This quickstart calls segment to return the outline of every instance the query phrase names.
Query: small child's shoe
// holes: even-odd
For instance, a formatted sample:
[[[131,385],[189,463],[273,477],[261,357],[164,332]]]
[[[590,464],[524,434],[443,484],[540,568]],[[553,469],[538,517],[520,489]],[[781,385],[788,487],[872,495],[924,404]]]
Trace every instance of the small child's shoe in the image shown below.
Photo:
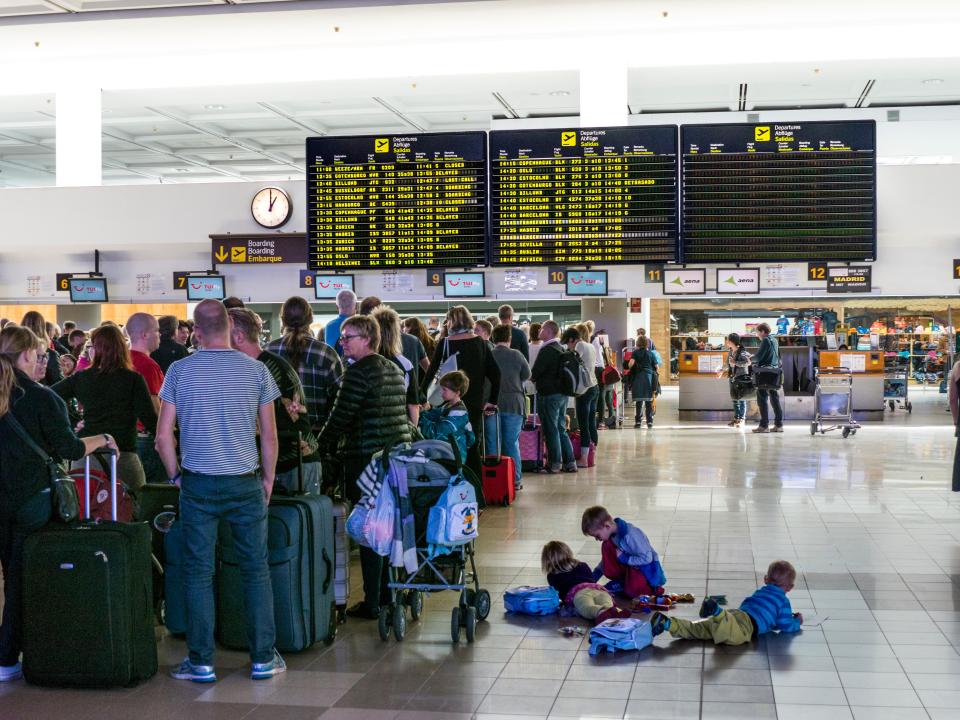
[[[671,623],[670,618],[661,612],[655,612],[652,616],[650,622],[652,634],[653,636],[657,636],[669,629]]]
[[[598,625],[606,621],[620,617],[620,612],[618,608],[614,606],[599,613],[595,619],[595,625]]]
[[[709,596],[704,599],[699,612],[699,616],[702,618],[706,618],[718,615],[721,611],[721,604],[717,597]]]

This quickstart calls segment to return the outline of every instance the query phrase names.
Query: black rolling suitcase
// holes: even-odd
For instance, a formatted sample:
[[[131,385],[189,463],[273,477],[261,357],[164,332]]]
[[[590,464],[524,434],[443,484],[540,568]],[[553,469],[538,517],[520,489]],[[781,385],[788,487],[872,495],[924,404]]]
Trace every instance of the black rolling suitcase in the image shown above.
[[[332,502],[327,496],[305,495],[284,496],[273,494],[268,510],[268,559],[273,590],[276,631],[276,648],[281,652],[297,652],[307,649],[318,641],[333,642],[337,627],[336,601],[334,591],[335,565],[334,520]],[[221,550],[217,576],[217,622],[218,638],[224,646],[237,649],[248,649],[242,582],[229,524],[221,521],[219,537]]]
[[[154,578],[153,582],[155,611],[158,619],[161,623],[165,622],[166,605],[165,600],[165,537],[179,516],[179,487],[166,483],[148,483],[137,490],[133,502],[133,520],[146,522],[150,526],[152,537],[152,552],[154,560]]]
[[[156,674],[158,667],[152,600],[151,531],[146,523],[107,522],[82,522],[73,526],[53,525],[28,537],[25,546],[24,592],[24,649],[23,672],[27,682],[38,685],[86,687],[129,686]],[[112,514],[116,517],[116,455],[110,455]]]

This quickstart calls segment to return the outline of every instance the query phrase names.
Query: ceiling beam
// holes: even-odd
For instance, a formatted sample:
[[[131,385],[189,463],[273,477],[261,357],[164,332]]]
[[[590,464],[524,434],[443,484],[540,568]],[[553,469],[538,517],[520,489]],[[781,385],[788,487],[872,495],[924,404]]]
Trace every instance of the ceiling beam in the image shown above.
[[[288,121],[289,122],[319,136],[324,136],[328,134],[326,130],[315,127],[297,118],[290,113],[270,103],[264,102],[258,102],[257,104],[269,112]]]
[[[163,146],[144,143],[136,140],[115,129],[108,130],[104,128],[102,134],[107,137],[132,145],[141,149],[165,156],[196,167],[207,169],[220,174],[242,180],[247,180],[243,175],[221,168],[215,167],[206,161],[185,156]]]
[[[372,99],[384,108],[397,117],[406,124],[421,132],[427,131],[427,128],[422,126],[416,122],[382,98],[374,96]]]
[[[199,133],[213,137],[242,149],[256,153],[278,164],[285,165],[295,169],[301,173],[305,173],[305,167],[289,159],[266,150],[255,143],[245,140],[240,140],[227,134],[218,128],[203,126],[164,110],[147,106],[145,109],[173,121],[190,128]]]
[[[504,97],[501,93],[495,91],[491,94],[497,102],[504,108],[510,118],[515,119],[519,119],[520,115]]]

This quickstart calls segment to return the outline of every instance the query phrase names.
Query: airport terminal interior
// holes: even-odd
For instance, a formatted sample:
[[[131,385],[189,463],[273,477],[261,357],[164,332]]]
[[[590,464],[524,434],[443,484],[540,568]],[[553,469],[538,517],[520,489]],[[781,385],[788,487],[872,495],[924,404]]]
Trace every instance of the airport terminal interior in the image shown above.
[[[960,4],[943,0],[808,0],[799,4],[698,0],[0,0],[0,318],[9,326],[0,337],[0,548],[4,613],[0,652],[17,642],[17,665],[0,665],[0,720],[207,720],[630,720],[960,720],[960,444],[958,427],[960,292]],[[10,348],[18,326],[29,326],[67,374],[101,372],[86,347],[93,329],[128,325],[134,315],[188,321],[221,300],[239,302],[258,316],[261,347],[285,337],[291,297],[310,305],[309,332],[322,342],[341,321],[346,290],[421,321],[448,371],[438,327],[460,336],[459,305],[496,326],[506,314],[515,336],[590,324],[588,380],[551,375],[523,388],[515,497],[504,448],[479,465],[475,492],[451,469],[431,501],[430,522],[450,523],[446,487],[459,488],[465,535],[452,541],[410,508],[418,488],[386,478],[403,464],[372,465],[396,509],[388,521],[398,606],[381,605],[379,619],[343,614],[365,598],[378,495],[347,503],[356,476],[324,488],[339,516],[307,492],[270,500],[266,548],[283,672],[254,681],[250,654],[228,641],[230,621],[246,639],[238,559],[223,525],[216,546],[216,682],[180,679],[199,610],[185,606],[198,577],[174,555],[172,536],[191,523],[176,499],[153,518],[140,517],[136,487],[130,526],[145,520],[142,568],[93,545],[113,529],[108,491],[96,497],[102,520],[35,528],[21,545],[13,460],[30,451],[9,436],[4,414],[25,418],[16,387],[56,384],[38,370],[30,380]],[[541,554],[548,541],[564,542],[588,574],[558,594],[550,592]],[[620,523],[603,545],[582,529],[583,511],[598,505],[644,532],[651,556]],[[281,512],[293,506],[328,530],[303,532],[301,545],[279,538]],[[369,429],[359,418],[323,459],[324,477],[343,470],[345,448]],[[613,563],[654,591],[639,597],[592,568]],[[238,377],[226,372],[208,391],[205,408],[227,407]],[[203,330],[184,329],[181,368],[204,355]],[[314,625],[331,620],[295,647],[281,647],[281,626]],[[598,619],[581,615],[585,592],[621,609]],[[553,432],[574,439],[575,459],[551,456]],[[84,403],[72,403],[68,432],[84,437]],[[404,575],[403,551],[429,556],[424,570]],[[532,590],[550,606],[541,614],[516,603]],[[108,571],[96,577],[77,557],[89,550]],[[592,394],[602,407],[579,413],[577,398]],[[773,561],[792,564],[796,578],[781,580]],[[138,439],[153,453],[154,436],[141,422]],[[332,341],[342,353],[353,337],[337,329]],[[737,371],[737,346],[753,359]]]

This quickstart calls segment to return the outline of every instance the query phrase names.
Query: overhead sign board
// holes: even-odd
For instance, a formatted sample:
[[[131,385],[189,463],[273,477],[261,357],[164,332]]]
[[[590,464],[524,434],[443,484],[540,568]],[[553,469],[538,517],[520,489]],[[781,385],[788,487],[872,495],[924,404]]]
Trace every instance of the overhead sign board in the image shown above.
[[[305,233],[265,233],[263,234],[246,234],[210,235],[211,243],[211,262],[213,266],[226,264],[251,265],[274,264],[305,264],[307,260],[306,237]]]
[[[872,268],[868,266],[850,266],[848,267],[832,267],[828,268],[827,293],[870,293],[872,288]]]
[[[668,269],[664,268],[663,273],[663,295],[694,295],[706,293],[706,269]]]
[[[721,294],[756,294],[760,292],[760,268],[716,268],[716,293]]]

